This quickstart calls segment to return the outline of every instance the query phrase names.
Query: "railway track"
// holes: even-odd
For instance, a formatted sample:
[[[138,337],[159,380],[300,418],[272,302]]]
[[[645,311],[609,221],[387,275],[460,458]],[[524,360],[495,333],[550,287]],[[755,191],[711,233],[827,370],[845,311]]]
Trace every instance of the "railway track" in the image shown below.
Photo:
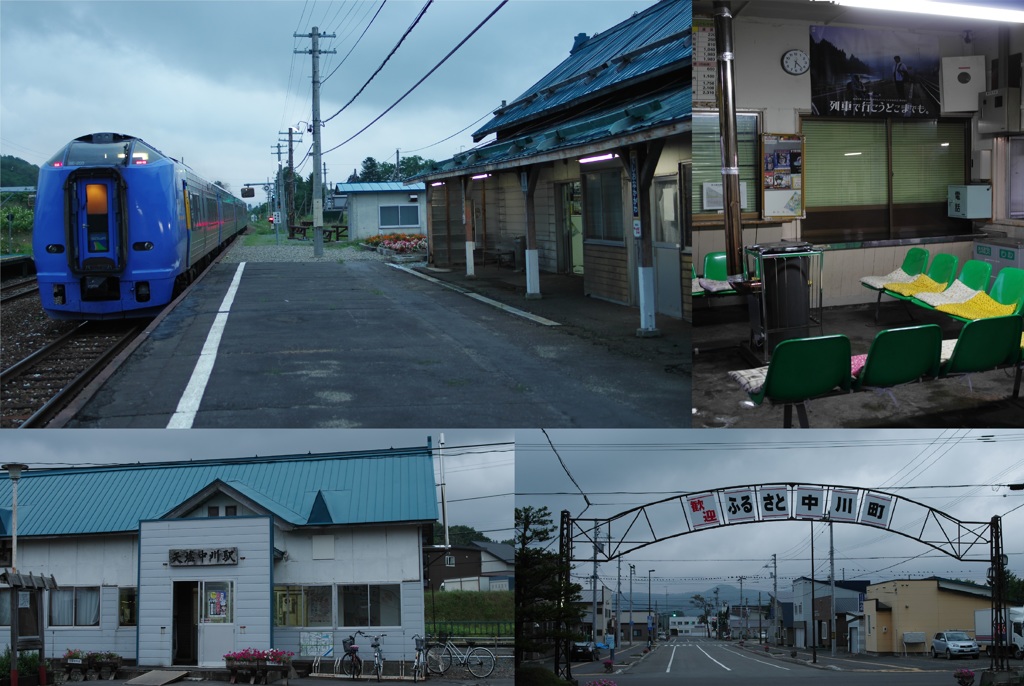
[[[6,304],[19,299],[33,295],[38,293],[38,283],[35,277],[5,280],[0,287],[0,304]]]
[[[133,340],[144,328],[140,322],[86,322],[11,366],[0,373],[0,392],[3,396],[0,411],[0,428],[26,428],[43,427],[92,379],[104,368],[113,357]]]

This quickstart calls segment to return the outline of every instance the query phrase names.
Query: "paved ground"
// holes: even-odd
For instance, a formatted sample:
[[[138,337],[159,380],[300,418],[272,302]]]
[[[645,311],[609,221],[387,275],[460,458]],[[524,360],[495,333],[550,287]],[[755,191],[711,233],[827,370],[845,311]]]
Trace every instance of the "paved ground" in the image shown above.
[[[115,428],[166,427],[190,399],[196,404],[185,425],[196,428],[259,427],[334,428],[367,427],[393,428],[456,424],[465,427],[685,427],[689,425],[689,329],[679,320],[666,320],[660,338],[637,338],[638,310],[582,297],[578,279],[542,279],[542,300],[525,300],[514,282],[523,276],[504,268],[471,281],[454,272],[429,272],[452,288],[376,261],[328,263],[247,263],[239,279],[237,292],[228,312],[222,303],[238,270],[235,264],[217,263],[178,307],[153,326],[147,338],[87,404],[73,410],[65,426]],[[523,309],[560,324],[549,327],[466,296],[467,289]],[[209,368],[209,381],[196,392],[193,374],[201,357]],[[217,321],[223,322],[216,358],[210,358],[208,344]]]
[[[1024,397],[1012,399],[1013,375],[1012,370],[995,370],[986,373],[901,386],[888,393],[869,391],[817,399],[808,402],[809,423],[812,428],[854,428],[877,427],[904,428],[1014,428],[1024,426]],[[695,312],[693,332],[694,361],[692,403],[694,428],[732,427],[758,427],[777,428],[783,426],[783,407],[769,405],[755,406],[737,384],[728,377],[728,371],[762,365],[749,354],[750,324],[746,307],[700,303]],[[879,326],[874,323],[874,305],[826,309],[823,318],[824,334],[842,333],[850,337],[853,355],[866,353],[876,333],[882,329],[925,323],[937,323],[943,330],[943,339],[956,338],[961,324],[939,313],[913,308],[913,321],[899,303],[883,303]]]

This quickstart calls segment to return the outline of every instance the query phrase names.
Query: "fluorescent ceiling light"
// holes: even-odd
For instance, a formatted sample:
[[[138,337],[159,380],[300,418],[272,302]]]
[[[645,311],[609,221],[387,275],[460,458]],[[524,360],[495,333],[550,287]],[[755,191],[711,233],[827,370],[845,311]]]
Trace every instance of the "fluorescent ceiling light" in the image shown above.
[[[896,3],[891,0],[814,0],[819,2],[823,1],[845,6],[882,10],[899,11],[911,13],[1008,22],[1024,23],[1024,11],[1007,9],[996,7],[954,2],[939,2],[932,0],[900,0]]]
[[[940,147],[949,147],[950,143],[946,142],[940,144]]]
[[[848,153],[844,153],[844,156],[857,156],[862,155],[862,152],[852,152]]]
[[[477,175],[471,177],[472,180],[477,180],[489,178],[491,176],[489,173],[486,173]]]
[[[436,182],[431,183],[432,188],[433,187],[436,187],[445,185],[445,183],[441,181]]]
[[[580,159],[579,162],[581,164],[591,163],[596,162],[610,160],[618,157],[618,154],[609,153],[607,154],[585,158]]]

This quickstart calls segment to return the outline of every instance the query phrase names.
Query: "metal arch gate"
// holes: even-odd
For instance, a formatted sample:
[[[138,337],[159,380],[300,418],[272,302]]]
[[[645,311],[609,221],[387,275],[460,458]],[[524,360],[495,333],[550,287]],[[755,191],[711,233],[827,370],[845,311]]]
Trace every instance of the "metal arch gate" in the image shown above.
[[[988,578],[992,588],[993,643],[990,669],[1003,672],[1008,669],[1004,632],[998,630],[998,619],[1005,614],[1007,557],[1003,554],[1001,518],[995,515],[989,522],[965,522],[916,501],[875,489],[821,484],[777,483],[738,486],[681,494],[629,509],[607,518],[572,518],[567,510],[561,512],[559,548],[559,573],[562,581],[567,583],[572,562],[608,562],[655,543],[693,533],[722,527],[773,521],[814,521],[847,523],[869,526],[913,539],[961,561],[989,562]],[[562,626],[561,638],[556,641],[554,671],[572,682],[568,627]],[[591,555],[578,557],[573,553],[575,544],[582,544]],[[606,538],[598,545],[599,533],[603,527]],[[563,596],[563,605],[571,600]]]

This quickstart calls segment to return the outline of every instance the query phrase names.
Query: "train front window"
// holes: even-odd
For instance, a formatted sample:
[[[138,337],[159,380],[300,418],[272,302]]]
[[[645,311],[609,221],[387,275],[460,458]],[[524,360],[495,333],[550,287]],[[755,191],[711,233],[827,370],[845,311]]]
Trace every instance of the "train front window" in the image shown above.
[[[96,144],[89,142],[75,141],[68,146],[67,166],[113,166],[117,165],[122,166],[126,164],[129,144],[125,142],[104,143]]]
[[[86,189],[86,208],[88,239],[88,253],[105,253],[109,251],[108,217],[108,197],[107,186],[100,184],[87,184]]]

